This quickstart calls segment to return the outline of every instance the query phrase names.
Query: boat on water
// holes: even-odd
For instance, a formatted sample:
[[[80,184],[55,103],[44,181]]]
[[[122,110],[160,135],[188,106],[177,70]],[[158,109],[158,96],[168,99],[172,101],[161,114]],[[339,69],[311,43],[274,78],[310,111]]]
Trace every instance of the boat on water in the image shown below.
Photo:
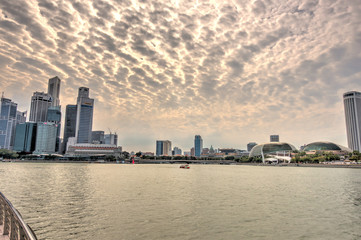
[[[180,168],[187,169],[189,169],[191,167],[187,164],[183,165],[180,165]]]
[[[13,239],[22,240],[38,240],[35,234],[30,227],[26,224],[21,215],[15,208],[7,198],[0,192],[0,239],[13,240]]]

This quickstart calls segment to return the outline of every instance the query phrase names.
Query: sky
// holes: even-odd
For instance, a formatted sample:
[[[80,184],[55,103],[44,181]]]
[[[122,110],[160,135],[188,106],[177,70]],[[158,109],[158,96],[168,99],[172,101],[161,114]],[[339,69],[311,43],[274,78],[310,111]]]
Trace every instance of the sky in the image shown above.
[[[18,110],[29,111],[31,97],[34,91],[47,91],[48,79],[57,76],[62,79],[60,101],[64,117],[66,104],[75,104],[79,87],[90,87],[90,97],[95,99],[93,130],[118,132],[119,138],[118,143],[127,151],[155,151],[155,140],[172,140],[172,145],[187,151],[194,145],[194,135],[202,135],[204,147],[245,149],[248,142],[264,143],[269,141],[269,134],[280,134],[280,141],[291,143],[297,147],[315,141],[330,141],[347,146],[345,121],[342,94],[351,90],[361,91],[361,4],[359,0],[279,0],[159,1],[116,0],[112,1],[41,0],[24,1],[0,0],[0,92],[18,104]]]

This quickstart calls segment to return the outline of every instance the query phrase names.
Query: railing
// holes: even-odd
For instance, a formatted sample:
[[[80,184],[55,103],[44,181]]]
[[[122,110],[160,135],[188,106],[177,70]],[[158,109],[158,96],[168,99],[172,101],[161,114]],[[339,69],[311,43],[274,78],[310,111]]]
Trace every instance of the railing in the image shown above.
[[[9,200],[0,192],[0,239],[21,240],[37,240],[35,235],[29,226],[25,223],[20,214],[13,206]]]

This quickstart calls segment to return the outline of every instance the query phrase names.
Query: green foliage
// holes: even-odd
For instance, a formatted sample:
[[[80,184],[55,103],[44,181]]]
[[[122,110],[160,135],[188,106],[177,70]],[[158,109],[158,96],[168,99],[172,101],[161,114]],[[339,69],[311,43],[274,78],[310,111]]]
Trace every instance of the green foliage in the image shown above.
[[[4,149],[0,149],[0,157],[6,159],[14,159],[20,157],[18,156],[20,155],[15,152],[10,150]]]

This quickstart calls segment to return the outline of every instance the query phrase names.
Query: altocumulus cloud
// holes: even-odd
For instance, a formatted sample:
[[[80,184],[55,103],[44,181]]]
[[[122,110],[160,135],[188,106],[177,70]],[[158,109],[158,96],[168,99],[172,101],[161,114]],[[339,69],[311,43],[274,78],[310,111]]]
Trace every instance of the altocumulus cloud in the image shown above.
[[[154,151],[155,139],[167,139],[186,150],[192,146],[194,134],[201,134],[206,146],[245,148],[248,141],[266,142],[269,134],[280,134],[282,140],[298,145],[317,140],[330,140],[346,145],[345,129],[343,116],[342,93],[348,90],[360,90],[361,68],[361,6],[358,1],[325,0],[275,1],[267,0],[245,1],[106,1],[46,0],[22,1],[2,0],[0,6],[0,86],[5,95],[19,103],[19,109],[28,110],[32,91],[46,91],[47,79],[57,74],[62,80],[61,101],[63,107],[76,101],[77,87],[86,86],[91,89],[91,96],[96,99],[94,129],[112,129],[118,131],[121,144],[128,150],[147,150]]]

